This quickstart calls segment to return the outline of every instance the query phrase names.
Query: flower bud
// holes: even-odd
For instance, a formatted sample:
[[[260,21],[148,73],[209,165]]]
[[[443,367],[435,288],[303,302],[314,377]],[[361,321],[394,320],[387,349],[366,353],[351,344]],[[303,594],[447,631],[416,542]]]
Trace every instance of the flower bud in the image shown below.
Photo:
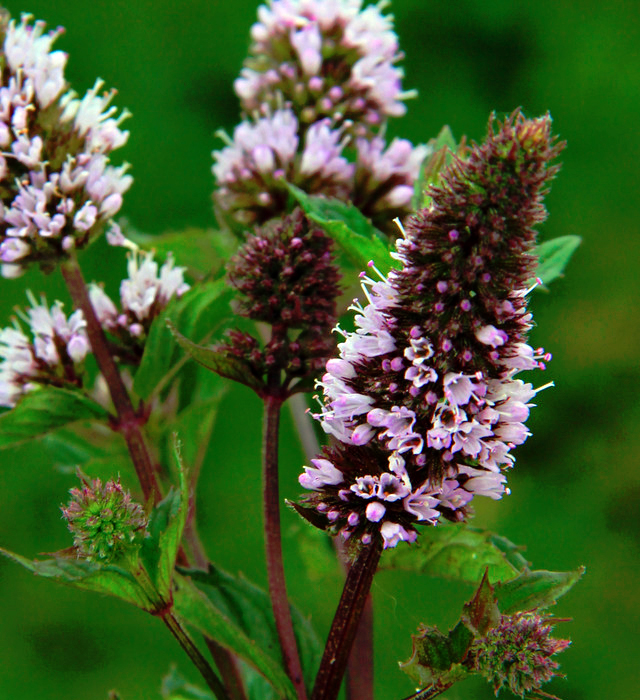
[[[474,670],[481,674],[492,684],[496,695],[503,687],[507,687],[512,693],[522,698],[526,694],[540,690],[541,686],[555,677],[562,676],[558,671],[559,665],[552,657],[570,646],[570,640],[552,638],[551,634],[553,627],[559,620],[550,617],[545,619],[534,613],[519,613],[511,616],[503,616],[499,625],[489,631],[486,636],[475,641],[469,653],[474,665]],[[554,698],[544,692],[543,697]]]
[[[141,539],[146,535],[147,518],[141,505],[132,501],[129,492],[123,490],[120,480],[109,480],[104,486],[100,479],[89,480],[79,473],[82,483],[82,488],[73,488],[69,491],[72,497],[67,507],[60,507],[73,538],[78,557],[102,563],[110,563],[138,549]]]

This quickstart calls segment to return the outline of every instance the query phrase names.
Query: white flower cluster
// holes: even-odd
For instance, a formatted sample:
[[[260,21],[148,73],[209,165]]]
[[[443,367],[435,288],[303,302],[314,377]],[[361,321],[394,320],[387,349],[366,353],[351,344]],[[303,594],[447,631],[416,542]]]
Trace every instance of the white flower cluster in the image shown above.
[[[120,122],[129,115],[126,111],[115,118],[115,107],[109,107],[115,92],[100,94],[103,83],[99,79],[81,100],[68,89],[64,77],[67,54],[50,50],[61,29],[45,34],[43,21],[31,25],[29,15],[23,15],[20,24],[10,21],[7,26],[2,52],[7,65],[0,91],[0,181],[3,191],[0,207],[0,256],[3,277],[13,277],[21,275],[29,262],[38,262],[49,266],[71,249],[85,244],[92,233],[117,213],[122,205],[122,196],[133,180],[126,172],[127,166],[116,167],[109,165],[108,153],[125,144],[129,133],[120,129]]]
[[[39,385],[78,386],[81,382],[82,364],[89,350],[89,344],[85,329],[86,324],[81,311],[75,311],[68,317],[64,314],[62,302],[56,301],[50,308],[43,297],[40,305],[30,293],[31,308],[19,315],[29,328],[29,334],[24,332],[18,320],[14,320],[14,326],[0,329],[0,406],[14,407],[21,396]]]
[[[128,277],[121,282],[120,289],[120,311],[101,287],[95,284],[90,287],[90,298],[98,319],[105,330],[118,335],[123,331],[135,338],[144,337],[152,321],[167,305],[172,298],[182,296],[190,287],[184,280],[184,268],[174,266],[174,260],[170,255],[160,269],[153,257],[153,253],[141,253],[133,252],[129,254],[127,267]]]

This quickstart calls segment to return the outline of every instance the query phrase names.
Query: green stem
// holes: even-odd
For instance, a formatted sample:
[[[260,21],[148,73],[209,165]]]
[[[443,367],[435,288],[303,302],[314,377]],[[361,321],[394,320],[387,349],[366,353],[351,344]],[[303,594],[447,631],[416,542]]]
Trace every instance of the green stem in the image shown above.
[[[155,504],[161,499],[161,493],[156,478],[152,460],[141,429],[142,419],[137,415],[109,347],[106,337],[93,309],[86,284],[76,258],[71,258],[60,267],[75,307],[82,311],[86,324],[88,338],[99,368],[107,384],[118,418],[116,430],[121,433],[125,440],[142,489],[145,500],[152,498]]]
[[[300,700],[307,698],[303,675],[294,632],[286,588],[281,541],[279,482],[278,475],[278,447],[280,410],[282,403],[282,398],[275,396],[265,396],[264,401],[263,449],[264,522],[267,570],[269,590],[276,626],[286,670],[298,694]]]
[[[218,700],[230,700],[222,683],[181,624],[176,616],[172,612],[168,612],[162,616],[163,621],[175,638],[185,651],[191,660],[198,669],[210,689]]]
[[[311,700],[336,700],[352,646],[382,551],[382,542],[378,538],[363,548],[349,570],[341,598],[333,620],[311,698]]]

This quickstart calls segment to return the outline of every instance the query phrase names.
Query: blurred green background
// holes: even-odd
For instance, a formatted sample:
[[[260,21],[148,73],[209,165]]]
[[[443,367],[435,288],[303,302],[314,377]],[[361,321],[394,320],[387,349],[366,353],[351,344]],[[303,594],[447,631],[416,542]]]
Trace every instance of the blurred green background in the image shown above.
[[[555,353],[546,377],[557,385],[542,395],[529,423],[534,435],[519,452],[517,468],[510,475],[511,496],[499,503],[479,503],[477,522],[527,546],[527,557],[539,568],[566,570],[586,564],[586,578],[558,605],[557,614],[575,620],[560,629],[574,640],[561,662],[568,678],[548,688],[567,700],[629,699],[638,695],[638,550],[640,529],[638,312],[637,172],[640,68],[637,3],[557,0],[552,2],[397,0],[392,7],[405,58],[406,87],[420,90],[406,117],[391,124],[388,133],[426,142],[447,122],[457,137],[483,138],[490,111],[507,112],[520,105],[531,116],[551,111],[557,133],[568,141],[563,168],[547,201],[550,217],[542,231],[543,239],[573,233],[584,238],[565,278],[554,283],[550,293],[533,295],[537,325],[532,340]],[[99,75],[118,89],[117,104],[131,109],[131,138],[122,156],[132,163],[135,182],[122,211],[140,231],[157,232],[189,225],[212,226],[210,151],[222,145],[212,134],[221,127],[231,131],[239,116],[231,85],[241,66],[257,5],[251,0],[114,0],[89,3],[78,0],[31,0],[28,5],[8,4],[14,16],[24,10],[68,30],[56,45],[70,54],[67,77],[81,94]],[[0,697],[9,699],[104,700],[109,689],[118,687],[124,700],[158,698],[160,679],[173,661],[194,681],[198,677],[159,621],[116,601],[50,584],[3,560],[0,564]],[[200,493],[201,533],[212,559],[233,573],[241,571],[257,583],[265,583],[262,547],[259,465],[260,402],[247,390],[236,389],[226,399],[219,416]],[[411,654],[410,635],[421,621],[447,626],[472,591],[466,586],[384,571],[375,580],[377,700],[397,700],[413,690],[396,666]],[[74,479],[44,463],[37,443],[2,455],[0,474],[0,544],[29,556],[66,547],[69,540],[58,509]],[[339,594],[339,584],[300,576],[299,522],[288,512],[284,514],[285,550],[292,596],[325,635]],[[282,444],[283,496],[295,498],[302,455],[287,418]],[[87,277],[105,278],[113,291],[125,269],[120,257],[99,247],[86,254]],[[23,288],[43,289],[41,276],[32,272],[21,281],[2,281],[2,324],[8,320],[13,305],[25,303]],[[488,687],[470,681],[447,692],[448,700],[493,697]],[[57,274],[43,281],[50,296],[66,299]]]

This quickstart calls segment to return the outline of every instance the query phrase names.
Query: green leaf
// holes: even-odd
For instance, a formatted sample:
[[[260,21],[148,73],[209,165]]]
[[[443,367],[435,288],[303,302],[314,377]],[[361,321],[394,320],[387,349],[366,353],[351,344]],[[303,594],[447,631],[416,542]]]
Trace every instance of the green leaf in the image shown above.
[[[495,595],[502,614],[512,614],[517,612],[534,610],[548,607],[572,588],[584,574],[585,568],[581,567],[575,571],[567,572],[533,571],[524,571],[517,578],[495,585]]]
[[[55,387],[48,387],[31,391],[23,397],[16,407],[0,416],[0,449],[14,446],[31,439],[43,436],[49,432],[80,420],[95,420],[108,421],[109,413],[96,402],[79,392]]]
[[[566,235],[545,242],[539,245],[536,250],[539,260],[535,276],[541,279],[544,285],[546,285],[558,278],[563,276],[564,269],[575,251],[581,243],[581,237],[574,235]]]
[[[360,270],[366,269],[369,261],[373,261],[380,271],[385,275],[398,264],[390,256],[390,247],[385,237],[356,207],[340,200],[308,195],[290,183],[288,187],[291,193],[301,206],[308,218],[322,228],[342,249],[351,262]]]
[[[491,629],[500,623],[501,613],[496,602],[495,592],[488,579],[488,568],[483,577],[473,598],[469,602],[464,605],[461,619],[461,623],[471,632],[474,637],[483,636]]]
[[[168,674],[163,678],[161,690],[163,700],[215,700],[214,695],[206,689],[203,689],[190,683],[178,672],[176,667],[172,667]]]
[[[146,234],[135,231],[126,230],[126,236],[135,243],[145,250],[155,250],[158,258],[162,260],[172,252],[178,265],[186,267],[192,276],[198,278],[205,276],[215,277],[223,268],[226,261],[236,250],[238,246],[238,239],[228,232],[190,227],[180,231],[171,231],[160,234]]]
[[[142,398],[147,398],[170,373],[180,358],[176,341],[167,328],[167,322],[170,321],[185,334],[201,340],[212,333],[231,315],[230,302],[234,294],[233,289],[222,280],[198,285],[178,299],[174,299],[167,307],[152,323],[142,359],[134,380],[134,391]]]
[[[412,200],[412,208],[417,211],[428,205],[430,198],[424,193],[429,186],[438,184],[441,171],[451,162],[458,147],[449,126],[445,125],[436,138],[432,139],[428,142],[429,154],[422,163],[419,176],[414,186],[414,194]]]
[[[215,640],[219,644],[237,655],[251,665],[267,679],[278,693],[278,697],[288,700],[296,700],[297,696],[295,689],[283,669],[281,663],[268,654],[252,637],[260,630],[257,626],[252,628],[252,635],[247,635],[240,626],[222,611],[188,578],[176,574],[174,578],[174,609],[177,614],[200,632]]]
[[[243,384],[260,393],[264,388],[263,382],[258,378],[254,376],[248,363],[236,357],[193,342],[180,333],[169,321],[168,327],[180,346],[195,360],[204,367],[218,374]]]
[[[206,400],[195,400],[180,412],[170,424],[164,434],[164,440],[173,445],[173,434],[176,433],[180,438],[182,444],[181,453],[185,462],[193,469],[198,461],[202,459],[210,440],[217,416],[218,409],[222,400],[230,388],[230,384],[214,374],[205,372],[211,393]],[[204,382],[200,382],[197,388],[201,389]],[[211,384],[216,384],[212,388]]]
[[[515,578],[529,563],[519,554],[519,548],[508,540],[494,533],[471,527],[465,524],[446,524],[424,530],[417,542],[407,547],[402,547],[386,550],[381,561],[381,568],[406,570],[416,573],[474,583],[478,582],[487,566],[491,581],[503,581]]]
[[[149,537],[144,538],[140,551],[140,558],[152,582],[163,598],[169,598],[174,567],[188,511],[189,493],[186,476],[179,451],[179,446],[174,442],[175,457],[178,465],[180,480],[180,489],[176,491],[172,490],[154,509],[151,514],[148,527]]]
[[[280,658],[278,637],[269,596],[265,591],[241,576],[235,577],[211,564],[208,572],[193,570],[188,572],[196,586],[203,592],[216,608],[232,620],[265,651],[274,658]],[[293,606],[291,606],[292,621],[307,685],[311,687],[320,661],[322,650],[321,643],[308,619]]]
[[[435,627],[421,627],[418,635],[412,635],[413,650],[410,659],[405,662],[399,662],[400,669],[408,675],[419,687],[423,687],[440,682],[444,684],[462,679],[467,675],[467,671],[459,664],[464,658],[473,640],[473,634],[460,623],[446,636]]]
[[[81,559],[72,554],[65,555],[43,560],[30,560],[19,555],[0,548],[0,553],[20,564],[38,576],[53,579],[65,584],[80,588],[114,596],[146,610],[155,610],[155,601],[147,593],[132,573],[127,569],[111,564],[105,565]]]

